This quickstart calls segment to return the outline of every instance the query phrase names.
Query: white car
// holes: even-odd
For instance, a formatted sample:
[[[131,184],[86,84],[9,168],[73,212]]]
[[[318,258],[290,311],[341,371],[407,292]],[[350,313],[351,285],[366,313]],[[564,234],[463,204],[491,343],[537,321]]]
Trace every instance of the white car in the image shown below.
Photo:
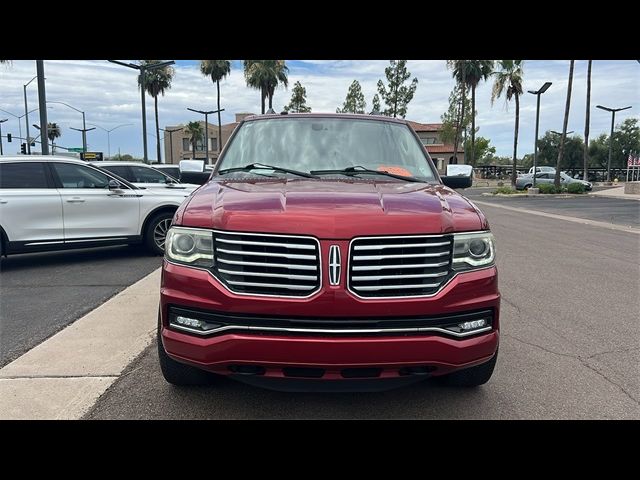
[[[173,164],[153,164],[152,167],[153,168],[167,174],[178,181],[180,180],[180,170],[179,165]]]
[[[555,167],[547,166],[537,166],[535,170],[539,173],[550,173],[555,174],[556,170]],[[528,174],[533,174],[533,167],[531,167],[528,172]]]
[[[191,192],[201,185],[186,183],[181,183],[170,175],[157,169],[145,164],[137,162],[123,162],[117,161],[113,162],[107,161],[101,161],[99,162],[92,162],[92,165],[102,168],[118,176],[139,187],[155,189],[183,189]]]
[[[178,208],[189,195],[189,191],[177,189],[154,190],[140,188],[118,177],[84,162],[65,157],[45,156],[1,156],[0,161],[0,255],[16,253],[121,244],[144,243],[150,251],[156,254],[163,254],[166,233]]]

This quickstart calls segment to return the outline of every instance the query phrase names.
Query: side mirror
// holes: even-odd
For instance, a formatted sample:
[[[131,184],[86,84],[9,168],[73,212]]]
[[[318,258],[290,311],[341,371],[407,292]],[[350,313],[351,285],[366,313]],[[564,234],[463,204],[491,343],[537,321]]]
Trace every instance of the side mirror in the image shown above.
[[[108,186],[109,190],[117,192],[121,192],[122,190],[122,184],[116,180],[115,179],[111,179],[110,181],[109,179]]]
[[[443,184],[451,188],[468,188],[472,186],[473,182],[473,167],[469,165],[451,164],[453,165],[447,165],[447,175],[441,177]]]

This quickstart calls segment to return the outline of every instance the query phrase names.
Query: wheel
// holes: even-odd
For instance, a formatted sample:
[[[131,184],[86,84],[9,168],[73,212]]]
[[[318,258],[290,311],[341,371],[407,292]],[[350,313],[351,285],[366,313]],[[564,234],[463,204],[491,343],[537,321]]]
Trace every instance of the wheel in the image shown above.
[[[209,385],[214,383],[215,375],[211,373],[178,362],[170,358],[164,349],[160,332],[160,326],[159,324],[157,338],[159,362],[162,373],[167,382],[177,386],[188,386]]]
[[[524,190],[529,190],[527,189],[532,188],[532,184],[528,184],[524,186]]]
[[[144,242],[147,249],[155,255],[163,255],[166,235],[171,223],[173,216],[173,212],[163,212],[154,216],[147,224],[144,235]]]
[[[441,381],[448,386],[463,387],[475,387],[486,383],[491,377],[495,367],[498,355],[498,351],[497,350],[492,359],[480,365],[462,370],[440,377]]]

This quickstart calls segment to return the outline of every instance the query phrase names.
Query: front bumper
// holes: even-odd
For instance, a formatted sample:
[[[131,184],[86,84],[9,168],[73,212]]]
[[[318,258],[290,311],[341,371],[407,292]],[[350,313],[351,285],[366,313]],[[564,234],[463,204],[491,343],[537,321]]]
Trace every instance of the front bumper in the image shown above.
[[[228,375],[244,370],[270,377],[296,377],[335,380],[350,378],[393,378],[417,371],[440,375],[486,362],[496,353],[499,339],[499,310],[500,296],[497,286],[497,273],[495,267],[459,274],[434,296],[421,298],[379,299],[359,299],[343,288],[326,286],[313,297],[302,299],[242,296],[231,293],[207,272],[171,264],[165,261],[162,278],[160,312],[162,341],[167,354],[176,360],[219,374]],[[370,335],[349,334],[252,331],[221,331],[209,336],[197,335],[169,328],[169,307],[193,309],[205,312],[226,312],[230,315],[268,315],[280,318],[320,317],[328,320],[353,319],[353,323],[373,318],[389,317],[395,319],[452,315],[492,310],[492,329],[469,337],[458,337],[441,332],[386,333],[380,332]]]

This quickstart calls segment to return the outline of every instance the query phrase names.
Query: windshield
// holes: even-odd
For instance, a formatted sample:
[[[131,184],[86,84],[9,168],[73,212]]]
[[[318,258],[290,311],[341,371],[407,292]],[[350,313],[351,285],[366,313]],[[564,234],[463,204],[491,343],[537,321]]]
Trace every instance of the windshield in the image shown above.
[[[298,118],[261,119],[244,123],[234,137],[220,162],[220,170],[243,167],[255,163],[265,164],[305,172],[324,170],[340,170],[355,166],[392,173],[397,175],[417,177],[427,182],[434,181],[436,177],[428,162],[426,152],[407,125],[385,121],[349,118]],[[284,172],[274,171],[268,175],[288,175]],[[381,177],[367,175],[355,178],[368,179]],[[232,175],[247,175],[251,172],[233,172]],[[339,172],[326,175],[340,177]],[[385,181],[398,181],[386,176]]]

